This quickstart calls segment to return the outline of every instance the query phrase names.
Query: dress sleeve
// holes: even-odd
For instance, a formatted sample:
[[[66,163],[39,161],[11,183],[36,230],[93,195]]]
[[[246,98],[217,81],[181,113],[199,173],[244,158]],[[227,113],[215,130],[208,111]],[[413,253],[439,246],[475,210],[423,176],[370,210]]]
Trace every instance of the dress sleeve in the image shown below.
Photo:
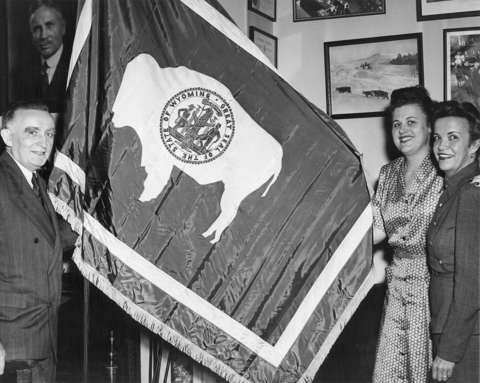
[[[386,169],[384,165],[380,171],[377,189],[374,195],[372,200],[373,216],[373,224],[376,229],[380,230],[385,233],[384,221],[383,220],[382,212],[385,199],[384,196],[385,191]]]
[[[446,323],[440,341],[438,349],[438,356],[445,360],[456,362],[462,359],[468,344],[470,337],[473,333],[478,316],[479,306],[479,286],[480,270],[479,266],[480,254],[480,191],[473,186],[469,185],[460,192],[458,208],[456,216],[454,282],[453,297]]]

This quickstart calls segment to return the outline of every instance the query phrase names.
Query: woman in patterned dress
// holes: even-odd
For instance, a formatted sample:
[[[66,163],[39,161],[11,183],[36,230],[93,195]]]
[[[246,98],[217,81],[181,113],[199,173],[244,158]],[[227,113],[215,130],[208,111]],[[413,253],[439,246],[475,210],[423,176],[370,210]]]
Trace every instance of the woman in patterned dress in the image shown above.
[[[392,262],[385,270],[387,286],[380,336],[378,345],[373,379],[374,383],[427,383],[431,361],[431,351],[429,337],[429,307],[428,296],[429,274],[426,261],[426,233],[442,189],[443,181],[432,162],[429,142],[431,133],[430,116],[433,103],[424,87],[409,87],[392,91],[390,106],[387,110],[391,123],[391,132],[394,144],[403,155],[381,168],[377,190],[372,202],[374,209],[374,239],[376,243],[386,236],[394,252]]]

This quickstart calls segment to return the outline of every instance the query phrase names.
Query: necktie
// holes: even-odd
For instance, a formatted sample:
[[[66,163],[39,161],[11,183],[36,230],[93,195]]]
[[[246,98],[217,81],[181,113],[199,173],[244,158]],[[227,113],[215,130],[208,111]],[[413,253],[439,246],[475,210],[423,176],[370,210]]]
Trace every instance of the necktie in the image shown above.
[[[41,69],[41,79],[42,95],[45,95],[49,86],[48,71],[49,67],[46,61],[42,64]]]
[[[33,190],[35,194],[41,203],[43,208],[47,214],[48,217],[49,215],[48,210],[40,189],[40,185],[38,177],[39,176],[35,173],[33,173],[32,178],[32,184]]]

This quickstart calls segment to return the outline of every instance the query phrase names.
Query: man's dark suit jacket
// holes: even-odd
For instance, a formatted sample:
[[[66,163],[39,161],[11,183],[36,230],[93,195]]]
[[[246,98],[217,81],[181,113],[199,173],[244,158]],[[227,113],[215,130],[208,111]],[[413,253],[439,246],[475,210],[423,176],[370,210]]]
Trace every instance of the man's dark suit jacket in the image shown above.
[[[33,62],[21,67],[16,71],[13,86],[14,100],[26,100],[39,99],[46,103],[51,113],[61,113],[65,110],[66,85],[70,56],[70,52],[65,46],[51,81],[45,93],[42,89],[42,78],[41,61],[39,58]]]
[[[41,202],[35,194],[18,166],[5,150],[0,156],[0,341],[6,349],[6,360],[19,360],[40,359],[50,356],[56,356],[57,331],[57,321],[61,292],[62,260],[62,248],[58,223],[53,206],[47,196],[43,179],[41,189],[47,203],[45,210]]]

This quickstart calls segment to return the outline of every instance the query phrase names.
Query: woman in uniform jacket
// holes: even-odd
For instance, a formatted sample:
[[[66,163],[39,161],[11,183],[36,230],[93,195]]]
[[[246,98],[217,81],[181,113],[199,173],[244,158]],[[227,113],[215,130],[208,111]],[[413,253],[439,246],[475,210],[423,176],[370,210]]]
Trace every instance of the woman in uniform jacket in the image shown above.
[[[428,261],[431,274],[430,288],[431,328],[433,347],[433,356],[432,377],[434,381],[443,381],[469,383],[480,382],[479,373],[479,297],[480,223],[480,190],[471,183],[472,178],[480,173],[477,158],[480,145],[480,115],[472,104],[449,101],[437,104],[432,116],[433,129],[433,151],[439,166],[445,177],[445,184],[428,232]]]

